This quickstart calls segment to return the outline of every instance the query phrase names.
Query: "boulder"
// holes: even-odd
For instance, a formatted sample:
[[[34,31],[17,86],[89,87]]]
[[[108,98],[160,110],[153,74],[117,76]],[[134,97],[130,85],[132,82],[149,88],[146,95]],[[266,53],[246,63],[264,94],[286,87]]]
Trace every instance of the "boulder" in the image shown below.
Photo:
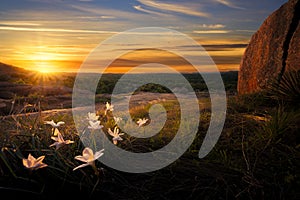
[[[252,37],[246,49],[241,62],[238,79],[238,94],[245,94],[258,92],[266,88],[272,81],[276,80],[280,81],[280,79],[285,72],[293,70],[300,70],[300,27],[299,23],[300,17],[300,0],[289,0],[278,9],[268,16],[259,29]]]

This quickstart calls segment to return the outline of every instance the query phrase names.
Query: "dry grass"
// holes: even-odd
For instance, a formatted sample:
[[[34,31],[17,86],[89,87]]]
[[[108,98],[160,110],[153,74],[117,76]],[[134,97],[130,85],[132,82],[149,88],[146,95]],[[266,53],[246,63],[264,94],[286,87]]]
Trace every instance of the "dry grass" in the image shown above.
[[[91,168],[87,167],[77,171],[71,170],[80,164],[74,157],[81,154],[83,146],[74,125],[70,110],[57,111],[18,115],[1,118],[0,187],[1,194],[8,194],[12,197],[21,195],[35,199],[47,199],[63,196],[91,198],[116,199],[120,200],[125,199],[232,199],[297,199],[299,195],[299,135],[299,124],[296,120],[299,113],[266,105],[251,105],[246,103],[245,99],[251,103],[257,101],[256,97],[233,98],[229,100],[227,117],[221,137],[214,149],[205,159],[198,159],[198,152],[210,122],[209,100],[201,101],[199,105],[202,111],[200,118],[201,123],[196,138],[188,150],[180,159],[163,169],[149,173],[141,174],[131,174],[117,171],[97,162],[97,167],[102,170],[100,175],[96,176]],[[151,139],[138,139],[125,135],[124,140],[118,145],[124,149],[135,152],[149,152],[160,148],[171,141],[178,126],[178,120],[180,115],[178,102],[172,100],[162,101],[167,111],[167,122],[161,132]],[[59,129],[65,138],[74,140],[74,143],[57,150],[48,147],[53,142],[50,137],[52,132],[51,127],[42,123],[46,120],[66,121],[66,124]],[[29,152],[35,156],[46,155],[45,162],[50,166],[38,170],[31,174],[22,166],[22,158],[27,157]],[[148,117],[149,104],[134,105],[130,111],[133,119]],[[103,122],[105,129],[112,126],[112,121],[106,118]],[[104,106],[99,106],[98,114],[104,113]],[[278,130],[282,130],[279,134]]]

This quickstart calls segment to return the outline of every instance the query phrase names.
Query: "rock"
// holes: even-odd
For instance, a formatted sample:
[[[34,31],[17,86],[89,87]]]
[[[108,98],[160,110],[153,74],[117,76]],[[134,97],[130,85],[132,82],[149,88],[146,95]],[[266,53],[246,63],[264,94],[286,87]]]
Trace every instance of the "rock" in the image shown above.
[[[252,37],[246,49],[241,62],[240,67],[238,81],[238,94],[244,94],[257,92],[266,88],[271,81],[276,80],[280,80],[280,77],[287,71],[296,70],[300,70],[300,28],[299,24],[300,16],[300,0],[290,0],[284,4],[277,10],[270,15],[263,23],[257,32]]]

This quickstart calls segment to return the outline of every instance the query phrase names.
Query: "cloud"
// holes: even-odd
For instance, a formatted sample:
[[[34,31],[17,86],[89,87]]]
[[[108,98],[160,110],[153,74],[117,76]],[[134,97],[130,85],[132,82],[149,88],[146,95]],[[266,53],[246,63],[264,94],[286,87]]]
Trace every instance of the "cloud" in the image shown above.
[[[219,65],[220,64],[239,64],[241,60],[242,56],[243,55],[233,55],[219,56],[221,55],[217,56],[213,56],[213,55],[211,56],[215,63]]]
[[[236,32],[240,32],[253,33],[257,32],[257,30],[235,30]]]
[[[132,7],[136,9],[136,10],[150,14],[152,14],[162,16],[167,16],[169,15],[165,14],[149,10],[142,8],[142,6],[140,5],[136,5],[138,6],[134,6]]]
[[[90,15],[92,14],[96,15],[107,16],[112,16],[112,13],[114,18],[123,19],[127,19],[131,21],[134,21],[138,19],[141,19],[143,16],[140,14],[135,13],[121,10],[112,9],[100,7],[94,6],[94,7],[78,5],[71,5],[72,8]]]
[[[15,31],[22,31],[39,32],[57,32],[74,33],[97,33],[112,34],[117,33],[119,32],[108,31],[90,30],[71,29],[67,29],[49,28],[36,28],[20,27],[4,26],[0,26],[0,30]]]
[[[195,16],[200,17],[207,17],[211,16],[207,13],[198,11],[189,7],[183,5],[171,3],[165,3],[159,2],[152,0],[139,0],[137,1],[144,5],[150,7],[161,10],[166,11],[176,12],[178,13]]]
[[[115,19],[117,17],[104,15],[99,17],[102,19]]]
[[[39,26],[42,24],[35,23],[24,21],[0,21],[0,25],[11,26]]]
[[[194,31],[193,32],[193,33],[202,34],[222,34],[232,32],[228,30],[196,30]]]
[[[225,25],[221,24],[203,24],[199,27],[211,29],[216,29],[225,28]]]
[[[213,44],[207,45],[209,44],[203,45],[203,47],[208,49],[209,48],[211,49],[209,50],[225,49],[240,48],[246,48],[248,44],[249,43],[239,43],[235,44]]]
[[[82,19],[88,19],[92,20],[105,19],[116,19],[116,17],[114,16],[102,15],[104,16],[79,16],[75,18]]]
[[[236,9],[245,9],[245,8],[237,6],[233,3],[228,0],[216,0],[217,2],[228,7]]]

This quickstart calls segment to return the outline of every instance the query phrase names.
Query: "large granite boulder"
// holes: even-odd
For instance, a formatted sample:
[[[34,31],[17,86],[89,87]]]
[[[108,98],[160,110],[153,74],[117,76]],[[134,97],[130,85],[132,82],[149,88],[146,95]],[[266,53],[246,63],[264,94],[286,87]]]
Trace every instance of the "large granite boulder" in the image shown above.
[[[263,23],[257,32],[252,37],[246,49],[241,62],[238,80],[238,94],[244,94],[257,92],[266,88],[271,81],[278,80],[280,81],[280,77],[287,71],[296,70],[300,70],[300,26],[299,22],[300,18],[300,0],[290,0],[269,16]]]

